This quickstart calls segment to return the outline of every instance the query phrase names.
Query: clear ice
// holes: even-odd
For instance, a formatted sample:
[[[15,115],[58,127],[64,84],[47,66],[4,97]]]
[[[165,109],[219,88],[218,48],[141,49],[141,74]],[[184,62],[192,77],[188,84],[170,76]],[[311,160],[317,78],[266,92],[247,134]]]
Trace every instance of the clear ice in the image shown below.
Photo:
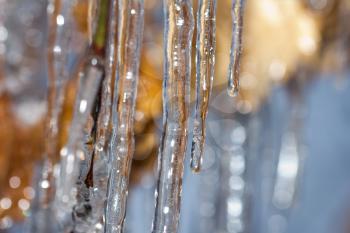
[[[51,217],[51,209],[55,194],[55,187],[54,166],[57,159],[59,150],[58,146],[59,120],[62,109],[66,84],[71,75],[72,70],[70,65],[68,65],[68,59],[72,50],[78,58],[85,51],[88,41],[81,32],[77,32],[73,17],[73,9],[77,4],[82,3],[82,0],[76,1],[60,0],[49,0],[47,4],[48,22],[48,78],[48,110],[46,118],[46,130],[45,151],[45,156],[43,164],[41,167],[41,175],[36,181],[37,193],[32,210],[32,216],[31,231],[36,232],[46,232],[52,230],[49,218]],[[73,41],[80,41],[80,46],[74,46],[76,49],[72,49]],[[76,35],[72,37],[73,32]]]
[[[134,117],[144,19],[144,0],[48,0],[49,27],[48,63],[49,88],[47,125],[46,158],[39,183],[39,209],[52,207],[58,222],[59,232],[94,232],[119,233],[123,232],[130,172],[134,149]],[[191,54],[194,23],[192,0],[163,0],[165,21],[164,40],[165,55],[163,89],[163,131],[158,160],[158,180],[156,194],[156,205],[152,233],[177,233],[179,220],[183,170],[188,137],[188,124],[190,109]],[[216,31],[216,0],[199,0],[199,8],[197,18],[196,75],[196,100],[194,126],[191,156],[191,169],[196,172],[200,171],[205,142],[205,129],[209,100],[213,83],[215,61]],[[58,150],[59,118],[61,113],[66,83],[78,66],[80,71],[74,114],[70,129],[67,143],[60,151],[60,163],[58,175],[54,176],[54,165]],[[239,87],[239,70],[242,42],[242,31],[244,0],[233,0],[232,6],[233,30],[229,71],[228,92],[231,96],[237,95]],[[89,3],[87,33],[78,30],[73,9],[79,5]],[[98,53],[95,46],[96,33],[101,33],[106,30],[107,41],[103,41]],[[42,221],[43,227],[38,226],[34,232],[48,232],[50,221]],[[101,4],[109,4],[103,14],[107,18],[101,30]]]
[[[90,212],[96,213],[90,202],[90,188],[93,184],[90,181],[90,172],[93,165],[94,151],[94,146],[96,139],[96,123],[101,103],[100,98],[101,86],[104,76],[104,61],[101,57],[103,54],[103,42],[99,39],[103,30],[106,15],[105,12],[108,9],[107,0],[102,0],[97,2],[98,12],[92,20],[97,23],[92,35],[89,47],[84,46],[84,53],[86,58],[81,57],[77,63],[76,68],[78,71],[79,81],[77,89],[76,102],[74,108],[74,112],[66,145],[60,151],[60,165],[57,180],[55,203],[55,212],[59,227],[59,231],[89,232],[92,224],[98,221],[93,219],[94,215]]]
[[[211,92],[214,74],[215,65],[216,27],[216,0],[200,0],[197,17],[197,31],[196,54],[196,97],[195,114],[193,136],[191,154],[191,169],[195,172],[199,172],[201,168],[202,159],[204,151],[205,139],[206,121],[208,110],[209,100]]]
[[[88,155],[86,152],[84,142],[86,141],[83,137],[87,135],[85,128],[89,120],[89,117],[93,108],[93,104],[97,95],[103,75],[104,69],[102,62],[98,57],[90,57],[84,65],[83,71],[79,73],[79,84],[74,111],[74,115],[71,125],[67,144],[61,149],[60,154],[61,159],[59,175],[57,179],[57,186],[55,202],[55,209],[59,226],[66,231],[73,225],[72,218],[73,207],[77,204],[77,183],[80,171],[81,164],[86,159],[88,159]]]
[[[104,143],[108,137],[109,126],[108,121],[110,116],[111,100],[111,86],[113,80],[110,75],[110,69],[112,69],[109,62],[107,65],[104,58],[110,54],[108,45],[106,43],[106,29],[109,25],[109,14],[108,10],[112,3],[110,0],[102,0],[98,2],[98,10],[95,14],[92,23],[96,26],[90,26],[94,28],[90,46],[87,52],[91,58],[96,60],[101,71],[104,75],[97,87],[97,91],[91,93],[92,97],[92,107],[85,124],[82,142],[84,157],[79,163],[79,173],[76,182],[76,202],[72,209],[73,227],[73,231],[77,233],[95,233],[103,231],[103,212],[106,193],[108,167],[107,166],[105,150],[100,150],[99,143]],[[105,74],[104,70],[107,70],[108,75]]]
[[[109,167],[108,163],[109,159],[109,149],[112,130],[112,108],[113,92],[117,69],[118,33],[117,35],[118,23],[118,0],[111,0],[107,1],[109,5],[107,30],[105,45],[105,75],[101,90],[98,116],[95,135],[94,153],[91,170],[92,172],[92,180],[93,186],[90,190],[90,202],[92,210],[92,217],[95,224],[95,232],[104,232],[104,212],[107,193],[108,175]]]
[[[45,158],[42,170],[42,176],[39,181],[39,183],[48,183],[48,188],[39,188],[38,196],[39,209],[43,209],[48,208],[53,199],[52,193],[55,186],[53,172],[54,161],[57,156],[58,146],[59,117],[61,112],[64,96],[64,91],[65,85],[68,79],[65,64],[67,53],[66,49],[70,41],[70,36],[68,31],[63,27],[68,27],[64,23],[64,19],[70,18],[69,11],[73,4],[67,1],[62,3],[61,7],[58,6],[58,1],[54,0],[49,0],[47,8],[49,24],[48,39],[48,110],[46,118],[46,130],[47,140],[45,140]]]
[[[228,94],[233,97],[237,95],[239,91],[239,77],[240,63],[242,48],[242,32],[243,22],[244,4],[245,0],[232,0],[232,36],[230,60],[228,79]]]
[[[173,233],[177,232],[179,219],[184,159],[186,151],[186,146],[188,138],[188,123],[190,104],[190,77],[192,40],[194,25],[194,18],[191,0],[164,0],[164,14],[165,18],[164,39],[165,56],[164,67],[163,94],[163,133],[161,143],[159,150],[158,173],[158,180],[156,194],[156,206],[154,219],[152,233]]]
[[[111,142],[110,155],[111,167],[108,182],[107,201],[105,221],[105,233],[112,233],[123,232],[123,226],[126,209],[126,202],[128,191],[129,177],[134,150],[134,116],[136,100],[140,57],[140,50],[142,41],[144,5],[143,0],[120,0],[118,10],[119,19],[118,32],[118,69],[114,92],[112,116],[113,126]]]

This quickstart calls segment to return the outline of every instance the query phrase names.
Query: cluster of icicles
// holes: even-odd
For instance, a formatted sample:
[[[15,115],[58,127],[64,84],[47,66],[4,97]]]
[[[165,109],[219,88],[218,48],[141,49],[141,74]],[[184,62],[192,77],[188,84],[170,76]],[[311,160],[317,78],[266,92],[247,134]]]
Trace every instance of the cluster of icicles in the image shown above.
[[[91,35],[89,40],[83,39],[73,32],[72,8],[82,0],[51,0],[48,5],[49,21],[49,97],[49,105],[47,127],[46,159],[43,165],[41,177],[38,183],[38,193],[31,226],[32,232],[40,233],[53,232],[123,232],[130,171],[134,149],[133,126],[142,40],[144,7],[143,0],[99,0],[90,5],[89,15],[93,22],[89,27]],[[156,206],[152,233],[176,233],[179,220],[182,176],[188,135],[188,123],[190,108],[190,95],[191,51],[194,26],[194,18],[191,0],[163,0],[165,17],[164,29],[165,47],[163,93],[163,133],[159,151],[158,182],[156,193]],[[196,70],[196,103],[192,146],[191,169],[196,172],[200,171],[205,141],[205,125],[214,74],[215,52],[216,0],[200,0],[197,15]],[[241,41],[243,0],[233,0],[232,12],[233,20],[233,33],[228,82],[228,91],[230,95],[236,95],[239,87],[239,65],[241,50]],[[71,124],[67,144],[62,148],[58,148],[58,120],[62,109],[65,85],[73,74],[79,78],[73,117]],[[71,48],[79,42],[81,48],[72,71],[72,64],[68,60]],[[60,150],[60,163],[55,165],[55,152]],[[101,46],[100,35],[106,31],[107,35]]]

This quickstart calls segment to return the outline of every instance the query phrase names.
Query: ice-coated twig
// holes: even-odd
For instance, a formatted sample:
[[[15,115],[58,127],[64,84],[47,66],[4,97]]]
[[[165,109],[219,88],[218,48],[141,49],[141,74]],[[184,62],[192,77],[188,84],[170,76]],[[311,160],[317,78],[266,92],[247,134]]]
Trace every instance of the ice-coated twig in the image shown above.
[[[201,168],[202,157],[204,152],[206,123],[210,95],[211,93],[215,67],[216,27],[216,0],[200,0],[197,17],[197,31],[196,54],[196,97],[195,114],[193,136],[191,154],[191,169],[195,172],[199,172]]]
[[[94,144],[96,140],[96,132],[97,118],[100,108],[100,96],[102,85],[98,85],[98,89],[96,92],[97,94],[93,101],[91,111],[87,118],[87,121],[83,130],[82,140],[80,144],[83,154],[79,157],[84,158],[79,160],[79,172],[76,184],[77,193],[76,198],[76,203],[73,208],[72,212],[73,224],[73,229],[74,233],[99,233],[92,228],[98,223],[101,215],[101,211],[97,211],[98,208],[92,203],[94,203],[90,194],[91,190],[94,190],[91,174],[92,176],[91,170],[94,166],[93,161],[94,156],[95,158],[94,149]]]
[[[91,162],[91,155],[92,150],[86,145],[91,136],[92,126],[88,126],[89,117],[91,116],[92,109],[96,101],[97,93],[100,88],[102,79],[104,74],[104,68],[102,59],[98,56],[92,48],[96,45],[95,40],[88,48],[88,38],[78,41],[76,37],[73,41],[82,43],[74,69],[79,71],[79,84],[77,89],[76,102],[74,108],[74,114],[71,124],[67,143],[60,151],[60,168],[57,180],[55,202],[54,204],[56,216],[60,229],[66,232],[74,230],[76,222],[72,219],[75,207],[79,200],[78,189],[82,187],[77,184],[83,182],[84,177],[87,173]],[[54,52],[61,53],[64,49],[65,53],[59,64],[63,67],[69,66],[67,57],[71,48],[71,40],[73,40],[72,30],[76,26],[73,17],[73,6],[79,2],[75,1],[64,1],[59,4],[67,4],[67,16],[58,14],[56,18],[58,26],[66,26],[63,28],[57,28],[68,34],[64,38],[68,40],[66,44],[59,44],[54,46]],[[92,0],[88,4],[95,3],[95,7],[101,7],[104,1]],[[100,25],[101,14],[102,12],[100,8],[98,16],[91,21],[97,20]],[[93,33],[94,40],[99,34],[99,27]],[[64,73],[67,77],[75,75],[71,72]],[[89,53],[93,55],[83,58],[81,54],[88,55]],[[69,7],[68,2],[75,2],[73,3]],[[56,36],[55,41],[61,39]],[[97,25],[94,21],[89,23]],[[85,129],[86,126],[91,129]]]
[[[106,72],[101,95],[101,107],[98,118],[97,135],[96,142],[95,146],[96,152],[104,151],[107,139],[109,133],[112,105],[113,90],[114,84],[114,80],[116,76],[117,68],[117,41],[118,13],[118,0],[110,0],[109,3],[108,29],[107,27],[108,33],[105,47],[106,51],[106,55],[105,58],[106,62],[105,67]]]
[[[61,160],[60,165],[60,172],[57,181],[57,186],[55,204],[55,209],[58,221],[61,227],[65,229],[72,226],[71,217],[73,208],[77,201],[77,184],[80,163],[85,160],[84,146],[83,144],[84,128],[87,123],[100,85],[104,70],[101,60],[97,57],[90,57],[84,65],[83,71],[80,74],[78,91],[74,110],[75,109],[67,144],[60,151]]]
[[[93,210],[92,214],[95,219],[95,232],[104,232],[104,215],[105,203],[107,195],[107,187],[109,171],[108,161],[109,157],[109,148],[112,130],[112,103],[113,93],[117,69],[117,65],[118,37],[117,33],[118,25],[118,0],[109,0],[108,4],[109,8],[108,14],[107,35],[105,42],[105,75],[101,91],[100,102],[100,106],[96,128],[96,130],[92,171],[92,179],[93,185],[90,203]]]
[[[173,233],[177,232],[179,218],[184,160],[188,135],[188,123],[190,103],[190,72],[192,40],[194,24],[194,18],[191,0],[164,0],[164,13],[165,19],[164,40],[165,56],[164,69],[163,92],[163,133],[159,151],[158,174],[158,181],[156,193],[156,206],[152,232],[155,233]]]
[[[120,0],[118,10],[119,19],[118,32],[118,71],[113,102],[113,134],[111,144],[111,168],[108,183],[108,189],[105,221],[105,233],[112,233],[122,232],[126,209],[126,202],[128,191],[129,176],[134,150],[134,133],[133,131],[134,115],[139,71],[140,51],[142,41],[143,23],[144,17],[143,0]]]
[[[230,57],[230,61],[228,79],[228,94],[233,97],[237,95],[239,91],[239,77],[240,63],[242,48],[242,37],[243,17],[245,0],[232,0],[232,37]]]
[[[77,184],[77,201],[73,208],[74,232],[88,233],[92,232],[96,233],[103,232],[103,213],[106,196],[108,172],[106,149],[104,146],[109,137],[110,127],[109,123],[111,104],[113,79],[111,75],[111,69],[115,69],[114,61],[109,61],[108,56],[112,56],[113,52],[110,48],[115,46],[106,36],[106,30],[108,30],[108,37],[114,36],[115,29],[110,27],[115,23],[115,1],[105,0],[99,0],[99,9],[92,23],[95,24],[95,28],[90,47],[88,52],[94,57],[101,59],[100,64],[104,63],[104,68],[108,73],[104,76],[102,85],[99,85],[98,94],[95,98],[91,114],[85,128],[85,134],[83,139],[85,156],[84,160],[80,162]],[[102,61],[104,58],[108,60],[108,63]]]

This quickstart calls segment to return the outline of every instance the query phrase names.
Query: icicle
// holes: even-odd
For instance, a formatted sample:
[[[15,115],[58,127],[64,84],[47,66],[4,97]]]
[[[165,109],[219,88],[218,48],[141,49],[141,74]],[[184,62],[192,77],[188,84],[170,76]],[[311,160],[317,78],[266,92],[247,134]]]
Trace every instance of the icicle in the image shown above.
[[[79,175],[76,184],[77,192],[76,199],[76,203],[73,208],[72,212],[73,216],[73,227],[75,233],[87,233],[91,232],[98,233],[97,229],[92,229],[98,223],[102,217],[104,202],[105,198],[101,194],[97,197],[92,194],[92,192],[98,193],[100,187],[96,187],[93,181],[93,170],[95,166],[94,161],[96,154],[94,148],[96,140],[97,122],[99,112],[100,114],[101,102],[101,94],[103,85],[98,85],[97,94],[92,105],[91,113],[88,116],[81,143],[84,155],[83,159],[79,161]]]
[[[70,65],[67,61],[72,45],[72,37],[75,25],[72,12],[77,3],[76,1],[62,0],[63,1],[55,0],[50,0],[47,9],[49,16],[49,25],[50,23],[49,38],[48,66],[49,80],[49,102],[48,123],[49,127],[48,138],[46,141],[48,144],[46,149],[49,156],[55,157],[55,153],[57,152],[57,144],[58,122],[64,98],[64,92],[66,83],[70,75]],[[88,40],[81,39],[81,42],[87,46]],[[79,33],[75,33],[75,37],[82,38],[82,35],[76,35]],[[77,52],[85,51],[83,49]],[[76,55],[81,55],[81,53]]]
[[[106,52],[105,79],[104,79],[101,97],[101,107],[98,118],[96,139],[95,150],[96,158],[94,162],[95,163],[94,178],[94,183],[101,184],[97,186],[105,190],[106,192],[107,182],[108,175],[107,172],[107,163],[108,157],[107,155],[108,151],[109,139],[111,132],[112,99],[113,95],[114,80],[116,76],[117,66],[117,36],[118,16],[117,12],[118,8],[118,0],[111,0],[109,4],[110,7],[108,23],[108,34],[106,42]]]
[[[232,24],[233,22],[232,29],[232,37],[231,50],[228,80],[228,94],[233,97],[237,95],[239,90],[239,77],[240,61],[242,46],[242,32],[243,22],[244,0],[232,0]]]
[[[117,47],[118,7],[118,0],[110,0],[109,5],[108,29],[107,39],[105,43],[106,54],[105,58],[106,62],[105,67],[105,76],[101,91],[101,98],[100,102],[101,104],[97,122],[95,146],[94,147],[93,173],[92,177],[93,181],[93,185],[91,203],[96,224],[95,223],[96,232],[104,232],[104,226],[103,217],[107,193],[108,173],[109,169],[108,162],[109,157],[108,155],[109,151],[108,148],[112,131],[111,114],[112,116],[112,100],[114,84],[117,68]]]
[[[106,151],[104,147],[106,141],[109,135],[109,123],[111,104],[111,91],[113,83],[111,73],[111,69],[115,69],[115,65],[108,58],[108,56],[112,56],[114,52],[109,48],[115,44],[106,39],[106,29],[112,29],[108,32],[114,36],[115,28],[108,28],[115,23],[115,1],[105,0],[99,1],[99,11],[95,18],[96,32],[93,37],[89,52],[94,57],[105,58],[107,51],[107,60],[110,61],[106,64],[104,68],[109,73],[103,77],[103,85],[99,85],[98,93],[93,104],[93,108],[86,126],[85,138],[83,139],[85,156],[84,160],[80,162],[79,176],[77,182],[77,200],[76,204],[73,208],[73,221],[74,232],[88,233],[91,232],[98,233],[103,231],[103,213],[106,197],[108,171]],[[112,14],[111,20],[107,17]]]
[[[34,232],[45,232],[52,231],[51,217],[51,211],[50,209],[54,199],[55,187],[54,166],[58,156],[58,145],[59,119],[61,112],[64,99],[64,93],[67,81],[71,73],[72,62],[68,63],[67,61],[73,50],[77,58],[85,51],[88,41],[82,33],[76,31],[76,26],[73,16],[73,8],[82,1],[58,0],[49,0],[47,7],[49,31],[48,32],[48,112],[46,118],[45,158],[41,170],[41,175],[36,182],[37,189],[36,192],[37,193],[32,210],[32,215],[31,230]],[[73,41],[79,41],[81,46],[74,45],[74,51],[72,48]],[[74,38],[71,37],[74,31]]]
[[[109,6],[108,29],[108,34],[106,44],[106,72],[104,82],[103,82],[101,106],[100,112],[98,118],[97,134],[96,145],[96,151],[103,151],[107,140],[109,127],[110,127],[111,110],[112,102],[112,98],[114,83],[114,79],[116,75],[117,65],[117,35],[118,17],[117,19],[118,1],[116,0],[110,0]]]
[[[118,73],[113,103],[113,133],[111,149],[111,170],[109,175],[106,214],[105,232],[109,233],[122,232],[125,215],[126,200],[128,192],[129,175],[134,149],[134,141],[133,126],[139,67],[140,49],[142,41],[143,21],[143,0],[120,0],[119,5],[118,54]]]
[[[42,169],[42,176],[38,182],[39,184],[37,192],[38,211],[49,208],[53,198],[55,184],[54,183],[53,171],[54,161],[56,157],[58,139],[57,139],[59,127],[58,123],[64,96],[63,94],[66,81],[66,77],[63,77],[63,69],[66,52],[64,48],[66,47],[69,40],[69,37],[66,31],[59,29],[64,26],[64,21],[62,25],[62,18],[67,15],[67,9],[72,6],[72,2],[63,2],[60,10],[58,5],[58,1],[54,0],[49,0],[47,8],[49,23],[48,62],[48,112],[46,118],[46,130],[47,140],[45,140],[45,151],[46,155]],[[36,231],[45,231],[46,226],[36,226]],[[46,225],[45,221],[37,225]],[[60,38],[64,38],[64,42]],[[43,186],[43,183],[48,184]],[[39,214],[34,212],[34,215]]]
[[[158,177],[158,181],[156,195],[156,206],[155,215],[152,233],[172,233],[177,232],[179,217],[183,170],[183,164],[186,151],[186,146],[188,135],[187,131],[190,103],[190,72],[192,40],[194,21],[191,0],[164,0],[165,24],[165,60],[163,88],[163,121],[164,125],[162,139],[159,152]]]
[[[61,159],[60,174],[57,181],[57,186],[55,206],[59,223],[65,228],[71,225],[71,219],[72,209],[76,203],[77,188],[76,183],[78,178],[80,162],[85,159],[83,140],[84,132],[84,127],[87,123],[91,111],[98,91],[103,74],[104,67],[98,57],[91,57],[84,66],[83,71],[80,75],[80,82],[79,84],[73,119],[71,124],[70,133],[67,144],[62,148],[60,153]]]
[[[58,14],[56,18],[59,33],[62,29],[61,37],[56,35],[56,44],[54,47],[54,52],[58,52],[58,61],[55,65],[59,65],[59,72],[63,72],[61,76],[67,78],[74,74],[66,69],[69,54],[73,41],[81,43],[80,53],[78,54],[76,64],[82,64],[83,66],[80,73],[78,90],[74,112],[67,144],[60,150],[60,170],[57,178],[56,193],[54,206],[58,222],[61,228],[65,231],[72,230],[75,226],[72,220],[73,207],[77,207],[77,190],[82,187],[76,185],[83,182],[82,180],[88,171],[91,161],[91,154],[92,150],[87,147],[86,142],[91,139],[92,123],[90,123],[90,129],[85,128],[88,124],[89,119],[96,97],[104,71],[103,63],[99,57],[95,55],[86,58],[82,58],[81,54],[87,54],[88,44],[88,38],[78,38],[72,39],[72,29],[76,26],[73,20],[73,4],[62,0],[61,4],[65,4],[66,9],[61,7],[64,13],[66,10],[67,16]],[[92,21],[98,20],[99,24],[101,11],[97,18],[90,15]],[[99,34],[98,28],[94,34],[94,40]],[[89,4],[98,3],[94,0],[90,0]],[[96,23],[90,21],[92,29]],[[100,4],[95,4],[95,7],[102,5],[102,0]],[[77,67],[74,63],[73,67]],[[96,44],[92,44],[91,47]]]
[[[216,28],[216,0],[200,0],[197,18],[197,31],[196,72],[196,101],[194,125],[193,137],[191,155],[191,167],[194,172],[200,171],[205,142],[205,136],[206,120],[208,109],[209,99],[212,87],[214,74],[215,58],[215,47],[216,42],[215,38]]]
[[[86,2],[82,0],[77,1],[65,0],[49,0],[47,10],[49,17],[49,21],[48,62],[49,94],[49,104],[48,121],[49,128],[46,152],[51,156],[56,156],[54,155],[57,151],[57,145],[58,122],[61,111],[66,83],[71,74],[72,61],[68,62],[69,57],[73,50],[78,58],[84,53],[89,41],[82,32],[78,32],[76,19],[74,19],[74,14],[73,9],[79,4]],[[93,4],[98,0],[89,0],[89,5],[94,6],[92,11],[96,11],[96,4]],[[80,41],[80,46],[73,45],[75,41]]]

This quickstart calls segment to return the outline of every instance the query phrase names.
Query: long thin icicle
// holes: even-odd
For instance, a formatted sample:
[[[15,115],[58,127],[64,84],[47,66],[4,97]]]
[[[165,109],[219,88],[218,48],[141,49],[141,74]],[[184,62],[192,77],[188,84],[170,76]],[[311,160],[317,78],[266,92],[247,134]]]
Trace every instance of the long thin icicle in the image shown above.
[[[89,117],[103,76],[104,68],[98,57],[91,57],[84,65],[83,71],[80,75],[80,79],[74,113],[73,119],[71,124],[70,133],[67,144],[62,148],[60,153],[61,157],[60,172],[57,182],[57,186],[58,188],[56,192],[55,207],[58,220],[61,226],[66,229],[72,225],[71,218],[73,208],[77,201],[76,197],[77,195],[77,188],[76,183],[78,178],[80,162],[85,159],[83,140],[84,131],[84,127],[87,123]]]
[[[105,97],[108,93],[110,89],[105,89],[106,83],[104,76],[104,79],[103,85],[98,84],[96,93],[92,93],[92,108],[85,126],[83,138],[83,145],[84,159],[79,161],[79,174],[76,183],[76,187],[77,191],[76,200],[72,199],[75,204],[72,211],[73,225],[74,232],[79,233],[100,232],[103,230],[100,222],[103,216],[104,196],[99,194],[100,187],[95,185],[93,178],[94,178],[94,173],[96,153],[95,146],[99,136],[97,132],[99,127],[99,117],[110,102],[106,101]],[[109,0],[100,0],[98,3],[99,9],[96,13],[94,23],[96,25],[89,49],[88,53],[91,54],[91,57],[100,63],[100,67],[102,74],[105,67],[103,65],[103,59],[105,56],[105,31],[108,25],[108,19]],[[103,169],[107,170],[106,165]]]
[[[116,77],[117,65],[117,36],[118,16],[117,12],[118,8],[118,0],[110,0],[109,5],[108,29],[108,33],[106,43],[106,65],[105,63],[106,70],[105,79],[104,79],[101,97],[102,97],[101,104],[101,109],[98,117],[97,138],[95,147],[97,151],[103,151],[107,140],[109,127],[110,127],[111,112],[113,88],[114,84],[114,78]]]
[[[214,74],[215,63],[216,29],[216,0],[200,0],[197,17],[197,45],[196,54],[196,101],[194,125],[193,137],[191,155],[191,167],[194,172],[200,171],[201,167],[202,157],[204,152],[206,123],[210,95],[211,93]]]
[[[70,42],[70,31],[66,30],[65,20],[69,19],[69,11],[73,4],[71,1],[65,1],[60,4],[57,0],[50,0],[47,7],[49,23],[48,59],[48,110],[46,118],[46,132],[47,140],[45,140],[45,158],[42,170],[42,176],[39,181],[38,199],[39,209],[44,209],[49,207],[53,199],[54,187],[53,167],[58,149],[58,145],[59,117],[61,112],[64,96],[64,89],[68,78],[66,74],[65,63],[67,52],[66,48]],[[41,227],[38,227],[39,232]],[[47,224],[44,221],[43,224]]]
[[[133,127],[139,69],[140,49],[142,41],[144,5],[143,0],[120,0],[119,5],[118,54],[118,74],[114,96],[113,109],[113,134],[111,150],[111,161],[112,161],[108,184],[108,190],[106,214],[105,232],[110,233],[122,232],[126,209],[126,202],[128,191],[129,176],[134,149],[134,138]]]
[[[193,10],[191,0],[164,0],[165,32],[164,31],[165,45],[165,59],[163,89],[163,134],[159,152],[158,175],[158,181],[156,195],[156,206],[155,215],[152,233],[173,233],[177,232],[179,218],[181,195],[184,160],[188,135],[188,121],[190,105],[190,72],[192,40],[194,24]]]
[[[103,218],[107,193],[107,189],[109,170],[108,162],[109,156],[109,147],[112,130],[112,107],[113,91],[117,69],[117,65],[118,37],[117,33],[118,25],[118,0],[110,0],[109,5],[107,34],[107,38],[105,42],[105,48],[106,52],[105,59],[105,75],[101,91],[101,98],[100,103],[101,103],[96,130],[96,138],[94,148],[94,154],[92,170],[93,186],[91,200],[93,214],[96,222],[95,229],[99,232],[104,232],[104,222]]]
[[[244,4],[245,0],[232,0],[232,37],[231,48],[230,61],[228,79],[228,94],[233,97],[237,95],[239,91],[239,75],[240,63],[242,48],[242,32],[243,22]]]
[[[68,63],[68,57],[72,50],[72,46],[75,46],[74,52],[76,50],[78,58],[85,51],[84,48],[88,44],[88,40],[80,33],[76,32],[76,28],[77,26],[74,17],[73,9],[78,3],[82,3],[82,0],[77,1],[63,0],[50,0],[47,9],[49,16],[49,22],[50,26],[49,30],[48,55],[49,96],[49,108],[48,117],[49,121],[48,124],[49,128],[46,152],[48,153],[48,156],[55,157],[55,153],[57,152],[57,135],[59,126],[58,123],[64,98],[64,93],[66,84],[71,74],[71,64]],[[81,49],[71,43],[73,41],[77,41],[78,39],[82,46]]]
[[[37,186],[35,202],[32,208],[32,214],[31,231],[36,233],[52,231],[53,227],[51,223],[51,209],[55,194],[55,180],[53,168],[58,157],[58,149],[59,119],[62,109],[65,87],[70,75],[70,65],[67,60],[72,47],[72,40],[79,40],[83,48],[88,42],[82,33],[75,33],[75,39],[72,39],[72,33],[76,30],[73,15],[73,8],[82,1],[58,0],[48,0],[47,8],[48,16],[48,97],[48,110],[46,118],[46,128],[45,155],[44,162],[41,169],[41,174],[37,181]],[[75,50],[77,56],[79,57],[84,50],[79,48]]]
[[[75,5],[70,1],[64,1],[50,0],[48,4],[49,23],[50,25],[49,29],[48,56],[48,78],[49,82],[48,119],[47,126],[48,124],[48,137],[46,141],[46,152],[52,159],[57,151],[57,135],[59,126],[58,125],[59,117],[63,102],[65,85],[68,79],[68,73],[66,69],[67,49],[70,43],[72,30],[68,30],[70,18],[71,8]]]
[[[55,64],[54,49],[56,42],[55,38],[56,36],[56,29],[58,28],[56,19],[59,10],[57,4],[55,4],[55,0],[48,0],[47,6],[48,18],[48,35],[49,39],[48,44],[48,81],[47,112],[45,120],[45,136],[47,137],[45,141],[45,152],[43,162],[39,168],[41,174],[35,179],[36,195],[31,207],[31,212],[30,233],[42,233],[54,230],[48,223],[51,217],[51,205],[54,198],[54,186],[55,188],[54,179],[53,168],[57,150],[59,125],[58,124],[60,111],[61,113],[62,98],[58,97],[63,85],[58,80],[60,79],[55,74],[57,73]]]

